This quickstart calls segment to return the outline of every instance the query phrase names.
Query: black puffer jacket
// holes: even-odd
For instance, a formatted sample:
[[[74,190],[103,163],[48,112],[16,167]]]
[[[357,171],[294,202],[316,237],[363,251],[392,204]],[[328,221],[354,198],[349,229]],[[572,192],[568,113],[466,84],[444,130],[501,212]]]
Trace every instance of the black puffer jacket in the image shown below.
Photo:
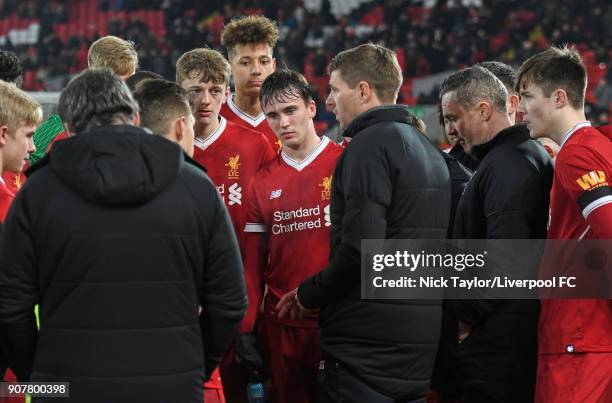
[[[409,124],[410,113],[406,107],[393,105],[374,108],[356,117],[342,135],[353,138],[338,161],[332,183],[331,214],[332,225],[330,262],[327,268],[301,285],[298,291],[299,300],[307,307],[320,307],[321,350],[345,365],[375,390],[397,399],[415,399],[424,397],[427,391],[435,356],[440,327],[441,307],[439,301],[360,300],[360,240],[365,239],[391,239],[424,238],[442,239],[446,237],[451,202],[449,173],[444,159],[426,137]]]
[[[435,388],[450,395],[465,396],[469,403],[482,401],[493,402],[529,402],[533,401],[537,355],[537,327],[540,304],[535,300],[490,300],[461,300],[445,302],[443,331],[433,384]],[[472,154],[480,161],[476,171],[460,200],[455,219],[453,239],[546,239],[549,198],[553,175],[553,164],[545,150],[537,141],[530,139],[528,130],[523,126],[512,126],[503,130],[487,143],[473,147]],[[457,340],[459,319],[473,327],[469,335],[460,345]]]
[[[176,144],[132,126],[112,126],[92,130],[57,143],[48,157],[32,168],[33,172],[16,199],[4,225],[0,246],[0,321],[7,337],[19,379],[37,381],[70,381],[70,402],[202,402],[203,382],[223,356],[245,311],[246,299],[241,262],[236,241],[228,215],[216,190],[202,168],[187,161]],[[37,336],[33,318],[34,304],[40,304],[40,332]],[[198,316],[198,305],[203,307],[202,316]]]

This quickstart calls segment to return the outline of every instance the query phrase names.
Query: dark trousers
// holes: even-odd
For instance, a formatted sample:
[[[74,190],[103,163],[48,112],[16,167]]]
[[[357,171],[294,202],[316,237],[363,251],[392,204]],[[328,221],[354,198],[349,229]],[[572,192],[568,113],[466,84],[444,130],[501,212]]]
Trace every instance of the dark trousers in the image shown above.
[[[394,399],[384,395],[371,388],[351,372],[342,364],[328,357],[321,361],[318,374],[318,394],[317,403],[361,403],[365,402],[372,403],[425,403],[425,399],[411,400]]]

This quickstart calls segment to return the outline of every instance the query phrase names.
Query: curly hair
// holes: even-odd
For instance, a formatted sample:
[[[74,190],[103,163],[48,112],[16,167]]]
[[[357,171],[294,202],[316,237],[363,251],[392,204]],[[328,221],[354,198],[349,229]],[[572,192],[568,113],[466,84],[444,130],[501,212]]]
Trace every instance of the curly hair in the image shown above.
[[[0,80],[11,83],[14,83],[17,87],[21,88],[23,81],[23,67],[20,59],[13,53],[9,51],[4,50],[0,50]]]
[[[227,50],[229,57],[232,54],[236,45],[253,44],[265,43],[274,49],[279,37],[279,32],[276,22],[269,19],[263,16],[247,16],[233,19],[225,26],[222,32],[221,39],[221,43]]]

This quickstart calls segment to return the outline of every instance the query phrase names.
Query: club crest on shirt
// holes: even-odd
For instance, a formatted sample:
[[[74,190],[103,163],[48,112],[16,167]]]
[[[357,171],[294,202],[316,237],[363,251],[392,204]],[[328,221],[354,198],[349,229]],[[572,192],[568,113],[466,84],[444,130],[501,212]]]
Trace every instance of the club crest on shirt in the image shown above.
[[[225,166],[229,168],[228,173],[228,179],[239,179],[239,166],[241,165],[239,161],[240,160],[240,156],[239,155],[235,155],[230,157],[225,165]]]
[[[332,178],[331,176],[327,176],[322,179],[322,184],[321,182],[318,186],[322,188],[321,195],[322,200],[328,200],[330,199],[331,191]]]
[[[605,173],[602,171],[591,171],[587,173],[576,179],[577,184],[585,191],[589,191],[595,188],[607,185]]]

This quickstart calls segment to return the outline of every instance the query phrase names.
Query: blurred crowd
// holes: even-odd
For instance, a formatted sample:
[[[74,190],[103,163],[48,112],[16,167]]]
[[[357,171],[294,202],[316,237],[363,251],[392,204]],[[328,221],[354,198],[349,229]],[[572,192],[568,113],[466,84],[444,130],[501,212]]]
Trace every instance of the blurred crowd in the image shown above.
[[[26,90],[57,90],[64,86],[71,75],[86,66],[86,50],[95,39],[106,34],[113,34],[134,41],[137,45],[142,69],[154,71],[167,78],[173,78],[175,62],[182,53],[192,48],[205,46],[220,49],[220,30],[232,17],[247,14],[263,14],[277,21],[281,33],[276,64],[304,72],[309,79],[325,75],[326,66],[332,55],[361,43],[372,41],[397,50],[406,80],[458,69],[485,60],[499,60],[516,66],[528,57],[552,44],[575,43],[585,56],[585,64],[598,73],[589,84],[587,114],[598,124],[608,124],[612,94],[611,75],[607,73],[612,51],[612,3],[605,0],[554,0],[543,2],[535,0],[449,0],[420,2],[411,0],[377,0],[364,3],[348,15],[337,17],[332,14],[330,1],[288,0],[267,1],[259,0],[196,1],[190,0],[84,0],[80,1],[0,0],[0,20],[16,13],[22,19],[37,19],[41,26],[37,45],[14,46],[9,42],[3,47],[14,51],[24,60],[25,68],[35,79],[26,80]],[[95,12],[124,11],[129,14],[141,10],[162,11],[166,36],[158,36],[142,19],[111,20],[105,28],[72,36],[63,41],[54,27],[67,22],[70,8],[84,2],[95,3],[92,19],[96,19]],[[437,99],[437,89],[413,99],[401,99],[404,103],[435,104]],[[321,99],[325,92],[325,87],[317,92],[322,120],[332,119],[324,110]]]

